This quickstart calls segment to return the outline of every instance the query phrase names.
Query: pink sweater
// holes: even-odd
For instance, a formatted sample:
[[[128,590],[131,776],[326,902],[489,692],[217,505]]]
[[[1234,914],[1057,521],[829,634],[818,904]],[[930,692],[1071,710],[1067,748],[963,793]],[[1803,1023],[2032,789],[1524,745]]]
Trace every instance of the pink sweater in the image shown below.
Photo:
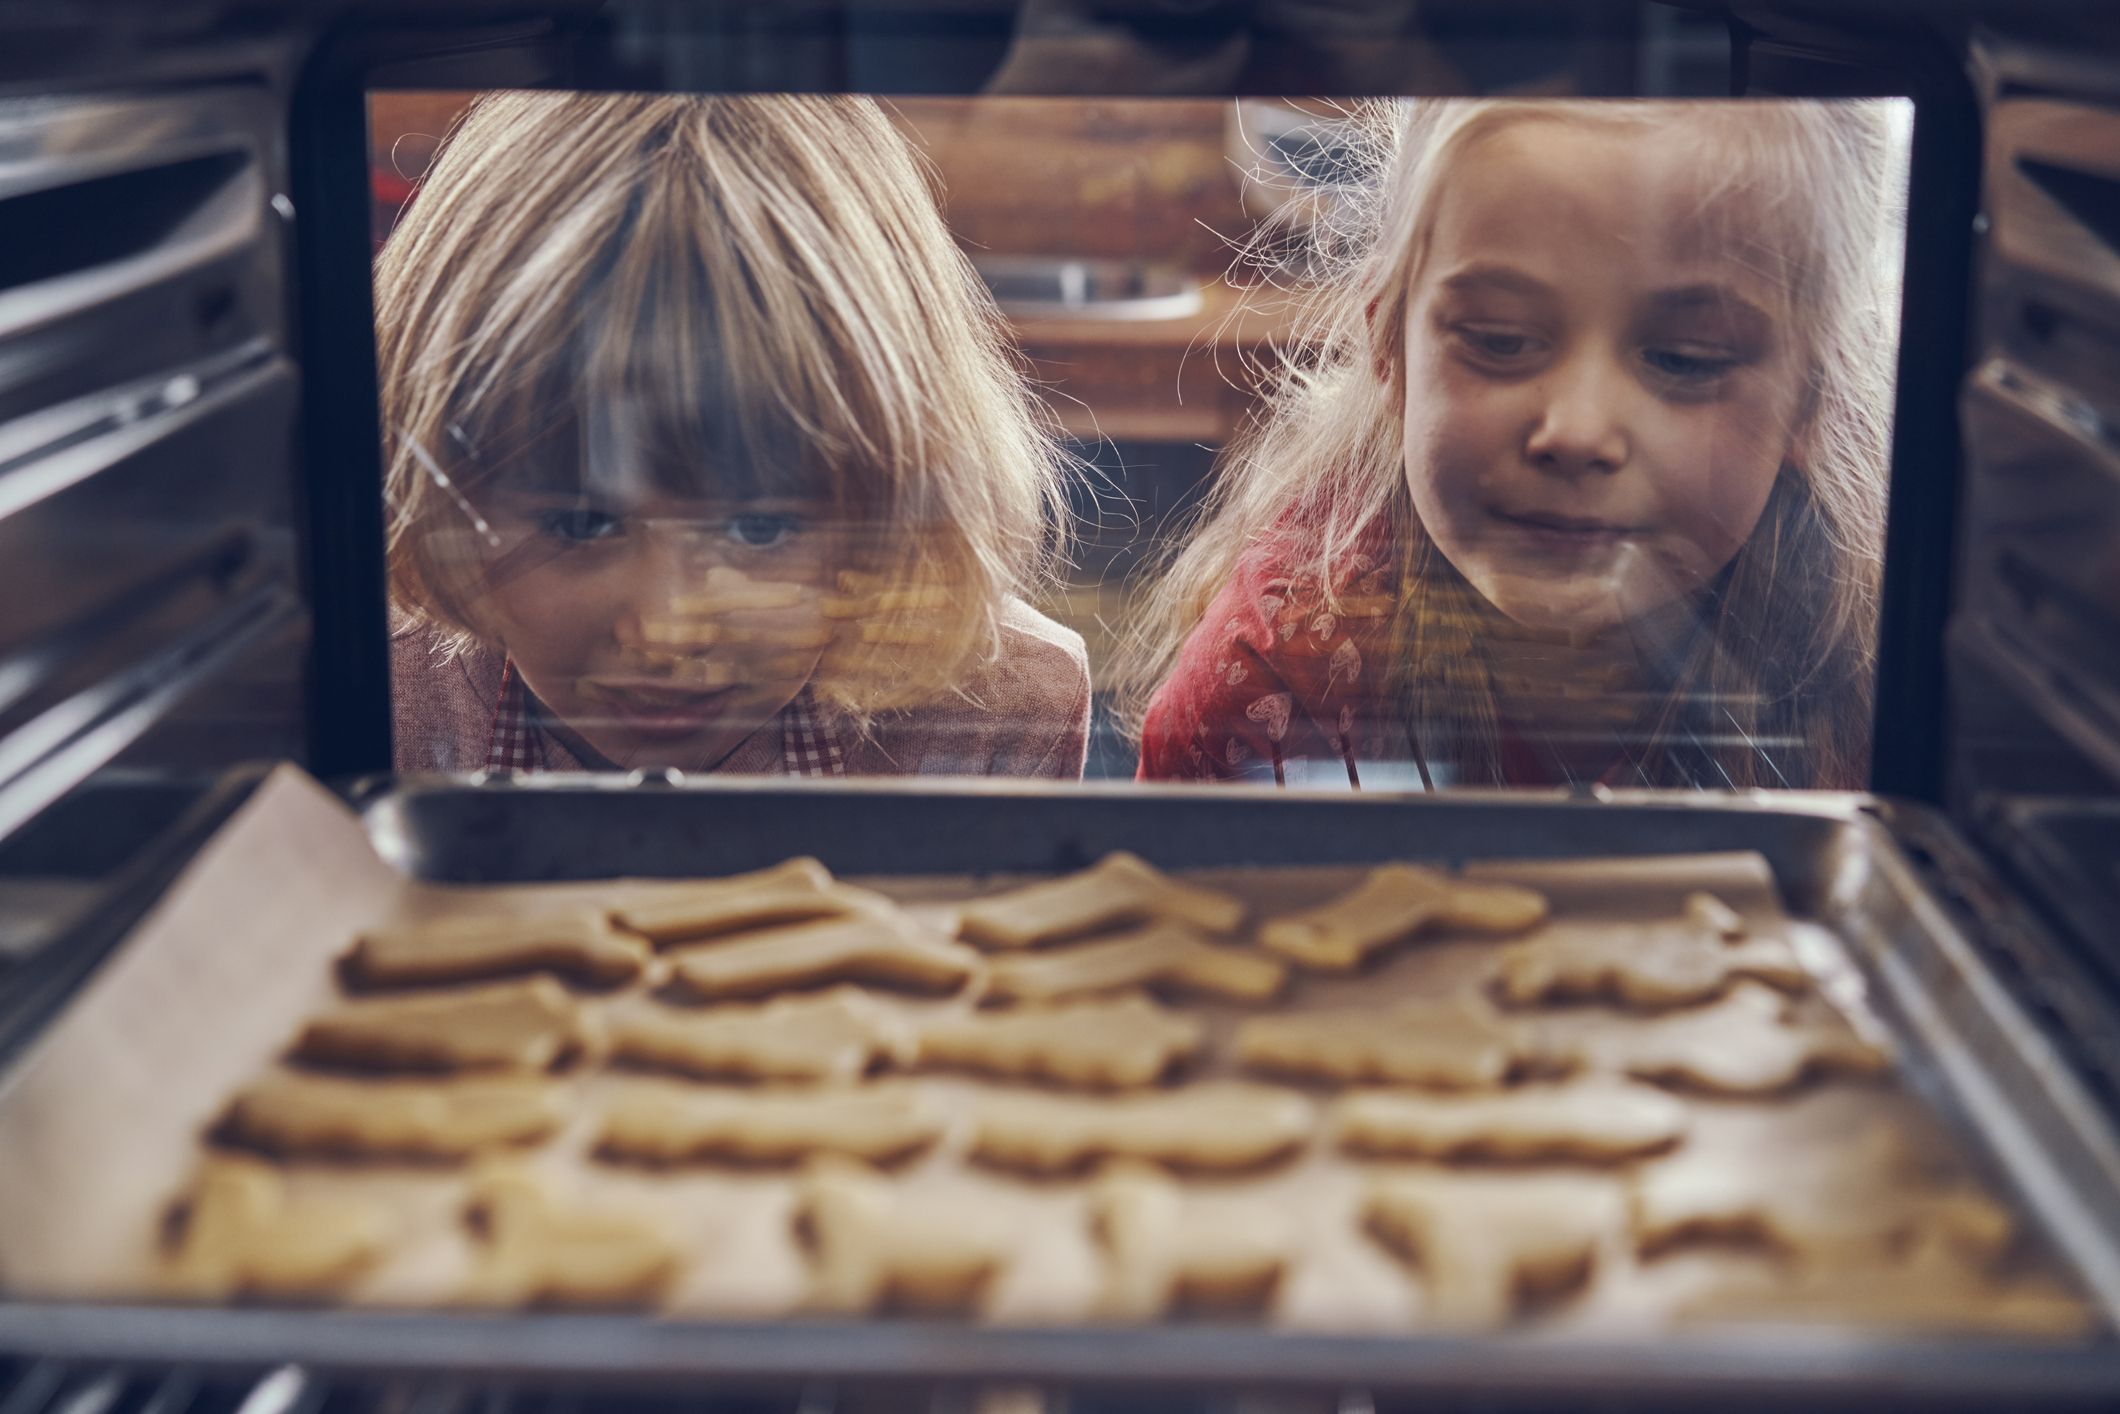
[[[1013,599],[1003,609],[1000,653],[977,670],[959,695],[926,707],[884,715],[859,736],[840,728],[848,776],[949,775],[1077,779],[1084,769],[1091,689],[1082,636]],[[395,766],[400,773],[469,772],[484,767],[502,678],[503,656],[481,645],[449,659],[439,655],[432,630],[406,623],[393,632],[391,655]],[[746,738],[717,769],[722,773],[779,775],[784,773],[781,727],[777,717]]]

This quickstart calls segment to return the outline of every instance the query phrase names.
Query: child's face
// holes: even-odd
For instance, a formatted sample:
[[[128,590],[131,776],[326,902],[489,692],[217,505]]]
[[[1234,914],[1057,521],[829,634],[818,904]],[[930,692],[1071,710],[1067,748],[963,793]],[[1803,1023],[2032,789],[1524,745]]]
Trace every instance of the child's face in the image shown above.
[[[1514,123],[1476,141],[1443,180],[1426,265],[1408,298],[1404,344],[1406,471],[1415,508],[1443,555],[1504,615],[1533,628],[1592,635],[1696,592],[1734,558],[1758,522],[1779,469],[1794,453],[1804,399],[1804,360],[1788,326],[1786,291],[1721,229],[1696,219],[1711,171],[1678,132],[1571,126],[1538,120]]]
[[[712,503],[674,500],[653,492],[636,498],[501,491],[481,505],[501,546],[487,550],[482,624],[498,634],[526,685],[551,713],[562,736],[616,767],[710,768],[796,697],[815,670],[831,628],[821,611],[837,562],[836,540],[817,507],[795,502]]]

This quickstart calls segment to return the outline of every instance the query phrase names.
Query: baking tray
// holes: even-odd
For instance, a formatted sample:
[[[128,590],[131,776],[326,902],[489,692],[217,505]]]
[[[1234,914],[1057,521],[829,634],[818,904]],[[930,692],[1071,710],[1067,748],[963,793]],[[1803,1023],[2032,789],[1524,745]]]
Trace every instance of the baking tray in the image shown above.
[[[1911,821],[1935,833],[1937,819],[1852,796],[1547,795],[1458,793],[1443,798],[1228,790],[663,781],[632,777],[363,783],[348,791],[381,858],[402,876],[435,883],[490,883],[731,872],[810,852],[844,875],[1070,870],[1121,847],[1173,868],[1421,859],[1517,859],[1758,851],[1774,870],[1789,913],[1837,931],[1866,975],[1872,1004],[1903,1042],[1906,1084],[1967,1135],[1995,1181],[2014,1192],[2109,1322],[2120,1312],[2120,1149],[2111,1126],[1895,837]],[[0,1303],[0,1342],[55,1355],[236,1364],[292,1360],[327,1368],[435,1370],[642,1384],[793,1385],[813,1381],[1039,1381],[1085,1387],[1144,1384],[1456,1395],[1545,1406],[1592,1397],[1689,1405],[1706,1398],[1988,1404],[2001,1397],[2096,1405],[2120,1398],[2120,1350],[2109,1340],[2063,1348],[1822,1331],[1695,1333],[1645,1340],[1334,1336],[1195,1324],[1132,1330],[1022,1330],[915,1321],[720,1323],[606,1316],[213,1309],[15,1301]]]

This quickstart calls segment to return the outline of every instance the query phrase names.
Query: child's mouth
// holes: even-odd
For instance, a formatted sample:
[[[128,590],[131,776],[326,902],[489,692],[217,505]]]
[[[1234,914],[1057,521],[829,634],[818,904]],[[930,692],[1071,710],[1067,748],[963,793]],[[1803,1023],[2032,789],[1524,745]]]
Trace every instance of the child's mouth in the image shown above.
[[[609,682],[591,680],[581,684],[584,694],[596,709],[631,732],[648,737],[671,738],[690,736],[719,723],[721,702],[732,690],[733,684],[707,690],[648,681]]]
[[[1489,512],[1511,537],[1539,552],[1561,557],[1615,550],[1622,542],[1642,535],[1643,527],[1543,512],[1512,513],[1496,509]]]

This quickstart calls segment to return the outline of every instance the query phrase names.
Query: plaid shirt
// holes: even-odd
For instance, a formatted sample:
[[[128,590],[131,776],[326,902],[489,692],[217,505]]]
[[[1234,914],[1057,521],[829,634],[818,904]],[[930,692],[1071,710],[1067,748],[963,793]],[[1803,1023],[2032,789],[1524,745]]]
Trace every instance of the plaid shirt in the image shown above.
[[[572,763],[569,755],[556,765],[554,755],[565,750],[541,728],[532,700],[511,660],[504,664],[499,694],[494,710],[485,764],[487,770],[553,770]],[[826,718],[819,711],[807,686],[780,713],[783,773],[794,777],[843,777],[846,773],[844,753]]]

